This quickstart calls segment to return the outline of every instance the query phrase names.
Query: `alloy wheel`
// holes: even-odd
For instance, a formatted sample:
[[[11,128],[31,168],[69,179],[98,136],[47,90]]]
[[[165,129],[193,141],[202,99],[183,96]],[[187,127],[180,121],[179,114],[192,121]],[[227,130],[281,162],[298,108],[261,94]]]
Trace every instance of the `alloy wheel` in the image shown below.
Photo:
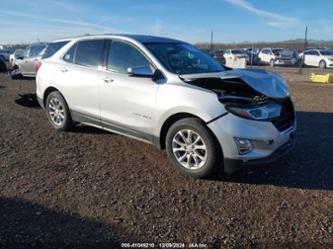
[[[172,141],[172,150],[175,157],[180,164],[184,167],[191,170],[195,170],[200,168],[206,163],[207,157],[207,148],[205,143],[201,136],[196,132],[190,129],[182,129],[175,134]]]
[[[48,112],[52,121],[55,125],[60,126],[62,125],[65,119],[65,110],[61,102],[58,98],[52,97],[49,102],[48,107]]]

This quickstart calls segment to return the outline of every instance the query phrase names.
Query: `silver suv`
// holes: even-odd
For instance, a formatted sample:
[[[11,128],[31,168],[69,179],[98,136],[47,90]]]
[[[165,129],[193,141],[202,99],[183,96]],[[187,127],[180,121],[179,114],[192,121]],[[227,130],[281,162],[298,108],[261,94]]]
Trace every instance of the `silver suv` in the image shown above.
[[[216,169],[221,168],[227,173],[231,173],[250,164],[267,163],[286,153],[293,147],[293,135],[296,126],[294,109],[289,94],[286,82],[277,74],[273,72],[253,69],[233,70],[223,66],[200,50],[187,43],[172,39],[139,35],[100,35],[74,38],[51,57],[42,61],[37,74],[37,94],[40,105],[46,109],[47,116],[52,126],[58,130],[69,130],[74,122],[86,124],[141,140],[155,145],[161,149],[166,149],[169,158],[176,168],[194,177],[205,177]]]

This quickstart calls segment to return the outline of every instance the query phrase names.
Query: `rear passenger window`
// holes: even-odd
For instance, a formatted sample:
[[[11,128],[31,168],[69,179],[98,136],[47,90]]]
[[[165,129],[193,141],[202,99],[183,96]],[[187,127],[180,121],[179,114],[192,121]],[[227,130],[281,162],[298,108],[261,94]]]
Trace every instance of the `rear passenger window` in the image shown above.
[[[107,64],[107,70],[115,72],[122,73],[126,74],[129,67],[133,68],[138,67],[151,67],[150,63],[149,62],[146,58],[138,49],[131,45],[124,42],[116,41],[112,41],[108,55]]]
[[[63,58],[66,61],[70,63],[73,63],[75,52],[77,44],[76,42],[66,53]]]
[[[78,42],[75,54],[75,58],[74,63],[80,65],[84,66],[97,68],[98,66],[102,65],[102,55],[103,49],[105,42],[105,40],[85,40],[87,41],[82,41]]]

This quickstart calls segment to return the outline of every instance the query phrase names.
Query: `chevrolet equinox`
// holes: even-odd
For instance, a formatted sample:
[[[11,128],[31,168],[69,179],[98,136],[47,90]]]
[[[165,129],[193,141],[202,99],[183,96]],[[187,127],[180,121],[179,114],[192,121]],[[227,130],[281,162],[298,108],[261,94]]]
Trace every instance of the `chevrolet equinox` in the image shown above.
[[[220,167],[228,174],[252,164],[268,163],[283,155],[293,147],[294,141],[293,136],[296,126],[294,109],[285,80],[274,72],[255,69],[233,69],[223,66],[200,50],[188,43],[173,39],[140,35],[93,35],[73,38],[50,58],[42,60],[37,72],[37,95],[40,105],[45,109],[49,121],[54,128],[61,131],[69,130],[76,123],[83,123],[153,144],[161,149],[165,149],[172,164],[181,171],[194,177],[204,177]]]

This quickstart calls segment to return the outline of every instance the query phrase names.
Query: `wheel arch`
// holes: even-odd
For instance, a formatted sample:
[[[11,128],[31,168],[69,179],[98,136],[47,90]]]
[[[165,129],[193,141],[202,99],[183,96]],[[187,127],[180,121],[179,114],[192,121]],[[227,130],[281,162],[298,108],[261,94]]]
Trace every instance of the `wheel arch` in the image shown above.
[[[184,112],[180,112],[173,114],[166,119],[161,127],[159,134],[159,136],[157,139],[156,144],[158,147],[158,148],[162,150],[166,148],[165,147],[166,136],[169,129],[174,123],[182,119],[187,118],[195,118],[199,119],[206,128],[211,132],[213,136],[216,140],[220,147],[221,152],[223,153],[223,150],[221,145],[218,141],[217,137],[216,136],[213,132],[206,124],[207,122],[206,123],[203,119],[196,115],[190,113]]]
[[[43,95],[43,105],[45,108],[46,100],[48,96],[51,92],[57,91],[62,95],[60,91],[56,88],[52,86],[50,86],[46,88]]]
[[[325,59],[323,58],[321,58],[319,62],[318,66],[321,67],[321,63],[324,62],[325,63],[324,66],[325,64],[324,69],[327,65],[327,63]]]

